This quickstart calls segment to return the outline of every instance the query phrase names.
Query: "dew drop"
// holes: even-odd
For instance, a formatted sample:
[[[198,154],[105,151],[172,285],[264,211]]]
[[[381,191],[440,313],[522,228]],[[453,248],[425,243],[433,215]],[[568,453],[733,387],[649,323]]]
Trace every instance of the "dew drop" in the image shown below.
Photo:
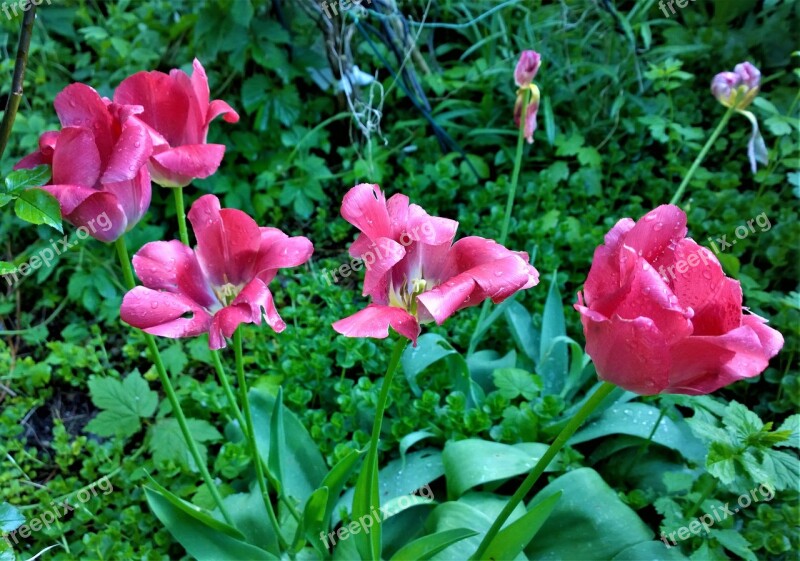
[[[650,265],[647,261],[643,261],[642,266],[643,271],[647,271],[650,270],[651,266]]]
[[[155,309],[158,308],[159,305],[158,302],[154,301],[150,304],[151,309]]]
[[[134,144],[135,147],[138,148],[141,146],[141,142],[140,141],[136,141]]]
[[[712,278],[712,274],[708,270],[704,270],[702,274],[702,275],[705,279],[709,280]]]
[[[656,231],[660,231],[663,227],[663,223],[659,222],[654,226],[654,230]]]
[[[645,219],[645,221],[651,221],[655,219],[655,214],[651,213],[649,213],[644,217]]]

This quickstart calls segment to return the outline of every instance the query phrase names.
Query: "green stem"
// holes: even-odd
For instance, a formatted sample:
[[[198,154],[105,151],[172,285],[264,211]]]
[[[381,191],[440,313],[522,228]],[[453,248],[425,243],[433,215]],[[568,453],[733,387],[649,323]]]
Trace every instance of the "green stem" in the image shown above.
[[[524,100],[520,120],[514,166],[512,173],[512,177],[508,192],[504,219],[498,241],[499,245],[504,245],[507,237],[515,199],[521,167],[525,139],[524,134],[526,117],[531,95],[530,90],[526,90],[524,94]],[[473,353],[478,342],[479,342],[478,335],[480,328],[488,313],[489,308],[491,304],[489,298],[483,303],[475,330],[470,340],[467,356],[469,356]]]
[[[201,474],[206,485],[222,515],[228,524],[234,526],[233,521],[223,503],[222,498],[208,470],[207,464],[201,455],[196,443],[189,430],[187,421],[171,381],[164,366],[154,337],[148,333],[143,332],[151,357],[181,431],[190,453]],[[124,236],[116,240],[116,247],[126,285],[130,289],[135,288],[135,281],[125,241]]]
[[[247,429],[244,418],[237,404],[234,392],[230,384],[222,364],[219,351],[213,350],[211,354],[215,369],[227,399],[231,414],[238,423],[240,428],[243,432]]]
[[[723,116],[718,125],[701,150],[674,195],[669,204],[676,205],[680,200],[685,190],[693,176],[707,155],[711,147],[716,141],[734,112],[734,108],[729,108]]]
[[[394,375],[406,343],[405,339],[399,337],[395,344],[389,361],[376,408],[370,444],[365,462],[365,466],[367,477],[367,487],[371,503],[374,497],[378,497],[378,504],[370,504],[371,508],[380,509],[380,503],[377,474],[378,448],[382,427],[382,423]],[[381,527],[379,523],[373,530],[378,537],[370,545],[377,544],[378,551],[372,550],[371,554],[374,561],[380,561]]]
[[[180,240],[185,246],[190,247],[186,222],[186,217],[183,193],[183,187],[175,187],[177,188],[172,188],[174,196],[176,213],[177,214]]]
[[[520,120],[514,167],[512,173],[512,178],[508,193],[504,220],[500,237],[497,242],[501,245],[505,244],[508,233],[520,172],[525,141],[524,137],[526,118],[531,96],[530,90],[526,90],[524,94],[524,100]]]
[[[470,559],[479,561],[510,515],[524,498],[556,455],[585,420],[608,395],[617,387],[607,382],[603,382],[595,392],[565,426],[505,506],[486,534],[475,553]]]
[[[243,358],[241,329],[237,328],[233,336],[233,343],[235,355],[237,377],[242,405],[244,410],[245,428],[245,436],[248,442],[249,452],[252,458],[258,484],[267,513],[282,550],[288,550],[288,543],[283,536],[270,499],[261,457],[258,452],[257,443],[245,376]]]
[[[26,69],[36,10],[36,5],[29,4],[23,16],[17,50],[14,70],[11,87],[0,128],[0,160],[4,153],[9,140],[15,119],[23,94],[23,82]]]

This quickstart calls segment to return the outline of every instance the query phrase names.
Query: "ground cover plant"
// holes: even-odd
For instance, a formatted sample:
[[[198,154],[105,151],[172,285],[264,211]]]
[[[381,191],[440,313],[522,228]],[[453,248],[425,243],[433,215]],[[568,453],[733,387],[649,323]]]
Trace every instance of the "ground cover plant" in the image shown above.
[[[41,0],[0,5],[0,178],[0,392],[1,428],[0,560],[33,559],[576,559],[790,559],[796,557],[799,524],[798,211],[800,193],[798,4],[790,1],[478,1],[152,0],[110,2]]]

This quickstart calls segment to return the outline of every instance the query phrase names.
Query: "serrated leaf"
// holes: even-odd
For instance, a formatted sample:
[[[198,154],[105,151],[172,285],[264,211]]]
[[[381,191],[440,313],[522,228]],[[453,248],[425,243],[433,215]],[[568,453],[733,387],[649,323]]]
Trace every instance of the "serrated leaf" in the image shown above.
[[[192,471],[197,471],[198,467],[195,463],[177,420],[170,418],[159,421],[151,430],[151,438],[149,446],[155,462],[159,464],[173,461]],[[197,444],[203,461],[206,459],[206,447],[202,444],[206,442],[214,442],[219,440],[223,437],[215,427],[206,421],[195,419],[187,419],[187,425],[190,433]]]
[[[510,400],[522,395],[525,399],[530,400],[540,393],[543,385],[540,377],[534,375],[524,370],[517,368],[501,368],[494,371],[493,376],[494,383],[501,395]]]
[[[788,446],[796,448],[800,448],[800,414],[794,414],[787,418],[779,428],[777,432],[788,433],[789,435],[787,440],[776,444],[776,446]]]
[[[9,194],[33,187],[39,187],[44,185],[50,181],[51,173],[50,167],[46,165],[41,165],[31,169],[22,169],[13,171],[6,177],[4,182],[5,186],[4,192]]]
[[[52,195],[41,189],[33,188],[25,191],[21,192],[15,202],[15,213],[21,219],[27,222],[38,225],[45,224],[63,233],[61,210],[58,202]]]
[[[150,389],[148,383],[141,376],[138,371],[134,371],[121,382],[112,378],[100,378],[94,377],[90,379],[89,386],[92,402],[103,411],[87,425],[86,430],[102,436],[111,436],[117,434],[123,436],[130,436],[136,433],[141,428],[140,418],[151,417],[155,412],[158,402],[158,394]]]

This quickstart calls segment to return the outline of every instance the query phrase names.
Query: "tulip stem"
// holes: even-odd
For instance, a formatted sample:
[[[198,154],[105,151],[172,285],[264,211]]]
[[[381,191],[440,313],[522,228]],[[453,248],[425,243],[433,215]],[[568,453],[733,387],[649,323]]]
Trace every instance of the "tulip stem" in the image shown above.
[[[508,518],[531,489],[553,459],[574,433],[603,400],[617,387],[613,384],[604,381],[600,386],[565,426],[505,506],[484,537],[476,551],[469,560],[473,561],[480,560]]]
[[[521,166],[525,141],[525,130],[527,113],[531,98],[531,93],[530,89],[526,89],[523,95],[524,99],[520,120],[514,166],[512,173],[512,177],[508,192],[505,214],[498,243],[504,245],[507,237],[517,189]],[[478,336],[481,325],[487,316],[490,305],[490,300],[488,299],[483,303],[477,324],[470,341],[467,355],[469,356],[473,353],[478,342]]]
[[[175,202],[175,207],[178,221],[179,235],[181,242],[188,247],[190,247],[186,220],[185,206],[183,194],[183,187],[174,187],[173,191]]]
[[[378,473],[378,448],[382,427],[382,423],[392,382],[403,351],[406,345],[406,341],[399,337],[395,344],[389,361],[376,408],[370,444],[365,462],[366,476],[366,490],[369,494],[370,509],[380,509],[380,503]],[[374,541],[370,539],[371,560],[380,561],[381,528],[379,523],[372,531],[378,536]],[[372,504],[372,500],[377,497],[378,504]],[[375,544],[378,548],[372,548]]]
[[[235,395],[223,367],[221,360],[219,351],[212,349],[211,354],[213,363],[228,402],[231,413],[242,431],[246,431],[246,424],[236,400]]]
[[[162,384],[192,458],[200,471],[204,481],[216,504],[225,520],[229,525],[234,526],[233,520],[224,505],[221,495],[210,474],[206,463],[200,453],[196,443],[189,430],[187,421],[175,391],[164,366],[154,337],[148,333],[143,332],[152,360]],[[116,240],[116,247],[126,286],[130,289],[135,288],[135,281],[125,241],[124,236]]]
[[[12,82],[0,128],[0,160],[4,153],[9,140],[15,119],[23,94],[23,81],[26,69],[36,10],[36,5],[29,4],[23,16],[17,50]]]
[[[255,470],[258,484],[267,513],[274,530],[280,546],[282,550],[288,550],[288,542],[284,539],[269,496],[263,465],[259,454],[245,376],[243,358],[241,327],[237,328],[233,336],[233,344],[235,355],[237,377],[246,426],[244,431]]]
[[[718,125],[709,138],[692,164],[689,170],[671,200],[669,204],[676,205],[680,200],[687,186],[697,170],[707,155],[710,149],[722,132],[732,115],[735,109],[731,106],[726,112],[721,119]]]

